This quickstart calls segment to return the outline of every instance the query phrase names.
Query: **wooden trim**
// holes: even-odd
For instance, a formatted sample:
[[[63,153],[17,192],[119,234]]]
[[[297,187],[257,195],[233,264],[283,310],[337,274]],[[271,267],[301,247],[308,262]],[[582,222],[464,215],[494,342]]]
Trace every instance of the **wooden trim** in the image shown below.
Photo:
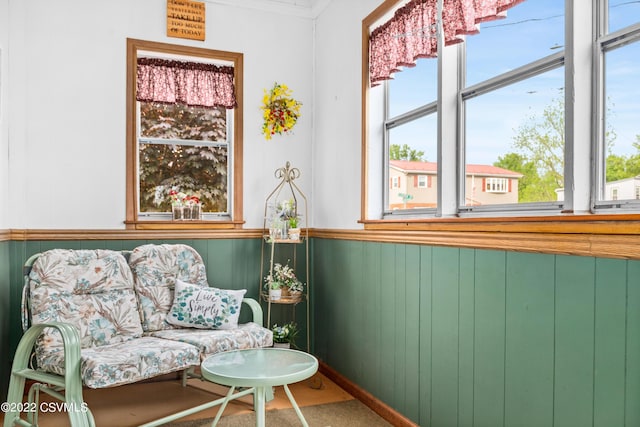
[[[371,230],[324,230],[314,229],[310,236],[318,238],[363,241],[389,243],[400,243],[467,248],[570,255],[628,259],[640,259],[640,233],[637,228],[633,234],[556,233],[550,232],[519,232],[485,231],[431,230],[427,231],[414,229],[396,230],[385,229]]]
[[[188,230],[217,230],[242,228],[244,221],[154,221],[151,220],[147,221],[127,221],[126,224],[128,229],[144,230],[165,230],[169,231]]]
[[[11,240],[11,230],[0,230],[0,241],[7,241]]]
[[[126,144],[126,226],[129,230],[138,228],[138,198],[136,182],[137,158],[138,153],[136,138],[137,120],[135,94],[136,86],[136,65],[138,50],[204,58],[213,58],[233,62],[237,106],[234,110],[233,130],[234,134],[233,147],[233,182],[228,184],[233,190],[232,215],[233,222],[243,221],[243,71],[243,53],[223,51],[211,49],[132,39],[127,39],[127,55]]]
[[[392,425],[400,427],[418,427],[416,424],[362,388],[345,377],[322,361],[319,361],[319,371],[329,379],[367,406]]]
[[[362,20],[362,24],[361,57],[362,57],[361,70],[361,179],[361,220],[367,219],[368,191],[367,180],[369,174],[368,144],[369,86],[369,32],[372,25],[400,3],[403,0],[386,0]]]
[[[182,240],[189,239],[252,239],[261,238],[263,234],[262,229],[191,229],[177,230],[173,229],[143,230],[133,230],[129,229],[119,230],[49,230],[35,229],[15,230],[10,230],[10,239],[18,241],[47,240],[74,241],[75,240],[159,240],[178,239]]]

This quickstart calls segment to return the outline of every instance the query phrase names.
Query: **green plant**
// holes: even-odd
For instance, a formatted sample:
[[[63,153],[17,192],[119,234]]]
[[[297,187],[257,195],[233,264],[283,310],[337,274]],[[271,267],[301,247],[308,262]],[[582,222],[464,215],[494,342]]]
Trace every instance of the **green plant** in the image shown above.
[[[273,341],[276,343],[289,343],[295,347],[295,340],[299,332],[296,322],[290,322],[279,327],[277,324],[274,324],[272,328],[273,336]]]
[[[275,263],[273,266],[273,272],[264,278],[265,284],[265,289],[279,289],[284,287],[288,288],[290,292],[302,292],[304,289],[304,284],[298,280],[292,268],[288,265],[283,265],[279,263]]]
[[[296,217],[293,217],[289,218],[289,227],[292,228],[297,228],[298,226],[298,218]]]

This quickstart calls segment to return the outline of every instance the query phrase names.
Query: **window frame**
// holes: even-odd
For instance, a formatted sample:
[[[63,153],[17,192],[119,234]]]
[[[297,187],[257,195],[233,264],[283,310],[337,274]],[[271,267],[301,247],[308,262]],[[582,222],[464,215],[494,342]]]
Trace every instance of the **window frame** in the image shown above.
[[[242,228],[243,220],[243,117],[243,54],[239,53],[141,40],[127,38],[126,121],[126,216],[125,223],[127,229],[221,229]],[[228,215],[219,220],[206,220],[194,222],[182,221],[143,219],[139,216],[138,207],[139,194],[138,189],[138,113],[136,97],[136,76],[137,58],[140,51],[171,55],[189,56],[197,58],[213,59],[233,63],[237,106],[229,113],[232,117],[230,130],[233,142],[230,155],[232,175],[228,183],[228,203],[232,207]]]
[[[592,211],[596,213],[606,213],[632,210],[636,212],[640,211],[640,200],[634,199],[625,199],[619,200],[613,197],[613,188],[611,199],[606,199],[606,131],[606,113],[605,54],[616,49],[631,43],[640,43],[640,22],[609,33],[608,29],[609,13],[609,0],[599,0],[594,12],[594,27],[596,32],[594,68],[595,77],[593,103],[593,109],[598,120],[593,123],[594,133],[593,155],[594,163],[592,179],[591,196]]]

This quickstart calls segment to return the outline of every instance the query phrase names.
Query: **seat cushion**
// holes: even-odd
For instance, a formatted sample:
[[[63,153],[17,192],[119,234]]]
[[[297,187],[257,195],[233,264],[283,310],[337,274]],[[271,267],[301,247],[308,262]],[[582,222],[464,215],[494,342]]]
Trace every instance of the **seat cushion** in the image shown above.
[[[168,312],[171,308],[174,298],[174,289],[177,278],[184,282],[200,286],[208,286],[205,267],[201,257],[193,248],[182,244],[149,244],[135,248],[132,252],[129,259],[129,265],[133,273],[135,289],[138,297],[142,318],[142,326],[145,332],[169,329],[176,327],[166,321]]]
[[[91,388],[102,388],[137,382],[152,377],[186,369],[200,364],[200,360],[198,348],[194,346],[183,342],[166,340],[152,337],[140,337],[129,341],[85,349],[81,349],[81,364],[80,371],[83,384]],[[63,350],[59,349],[40,354],[38,358],[40,369],[61,375],[65,374]]]
[[[32,323],[38,324],[56,321],[74,325],[79,332],[82,348],[87,348],[125,342],[142,335],[142,329],[133,286],[133,278],[123,254],[108,250],[75,250],[55,249],[44,252],[35,260],[29,275],[29,287]],[[42,353],[62,348],[62,338],[57,330],[46,328],[37,343]]]
[[[197,347],[200,351],[202,359],[212,354],[232,350],[265,347],[273,346],[273,337],[272,333],[269,329],[262,327],[255,323],[251,322],[244,324],[240,324],[236,329],[218,330],[188,329],[178,329],[150,332],[150,336],[187,343]]]

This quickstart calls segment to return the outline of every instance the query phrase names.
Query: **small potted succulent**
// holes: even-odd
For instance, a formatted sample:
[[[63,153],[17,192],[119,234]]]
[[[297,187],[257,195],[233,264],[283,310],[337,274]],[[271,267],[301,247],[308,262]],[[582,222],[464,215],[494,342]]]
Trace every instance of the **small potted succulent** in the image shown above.
[[[288,233],[290,241],[291,240],[298,240],[300,239],[301,231],[299,227],[298,229],[298,222],[299,222],[297,217],[292,217],[288,219],[289,223],[289,229]]]

